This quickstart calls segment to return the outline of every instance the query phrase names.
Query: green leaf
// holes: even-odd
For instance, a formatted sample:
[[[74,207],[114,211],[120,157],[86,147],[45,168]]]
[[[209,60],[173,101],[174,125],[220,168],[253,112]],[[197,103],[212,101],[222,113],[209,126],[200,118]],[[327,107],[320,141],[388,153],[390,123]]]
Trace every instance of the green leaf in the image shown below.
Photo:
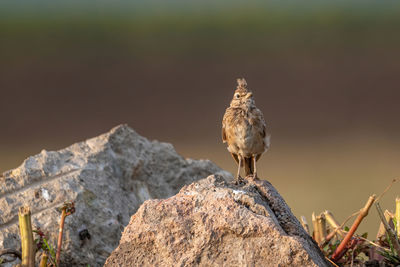
[[[368,236],[368,233],[366,232],[362,234],[361,237],[365,238],[366,240]]]
[[[55,260],[56,256],[55,252],[51,245],[50,246],[45,238],[43,238],[44,244],[45,242],[46,247],[50,254],[53,259]]]
[[[396,252],[395,251],[394,247],[392,243],[388,233],[386,231],[387,240],[389,244],[391,252],[393,253],[391,254],[397,256]]]
[[[386,260],[387,261],[392,264],[396,265],[400,264],[400,258],[393,255],[389,252],[385,250],[378,250],[377,252],[385,258]]]

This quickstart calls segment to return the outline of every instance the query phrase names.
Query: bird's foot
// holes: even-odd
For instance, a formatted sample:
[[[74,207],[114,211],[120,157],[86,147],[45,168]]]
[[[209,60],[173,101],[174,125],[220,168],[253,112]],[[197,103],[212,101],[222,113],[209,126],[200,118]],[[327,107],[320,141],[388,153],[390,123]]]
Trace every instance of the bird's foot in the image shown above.
[[[245,179],[248,180],[254,180],[259,179],[257,175],[258,174],[250,174],[246,176]]]
[[[244,178],[240,177],[242,176],[237,176],[235,179],[235,185],[238,185],[245,182]]]

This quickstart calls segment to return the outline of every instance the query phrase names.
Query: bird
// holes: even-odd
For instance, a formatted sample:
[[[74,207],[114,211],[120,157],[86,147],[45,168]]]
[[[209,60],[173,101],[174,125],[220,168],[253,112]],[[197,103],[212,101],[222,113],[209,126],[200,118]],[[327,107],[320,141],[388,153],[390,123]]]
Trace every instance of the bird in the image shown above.
[[[267,126],[262,111],[256,107],[253,94],[247,87],[247,81],[243,78],[237,78],[237,87],[235,91],[229,107],[226,110],[222,122],[222,139],[223,143],[227,143],[227,149],[230,153],[238,166],[236,178],[236,183],[240,182],[240,170],[244,165],[245,177],[251,175],[255,178],[257,178],[257,172],[256,163],[260,158],[262,154],[270,148],[270,135],[267,130]]]

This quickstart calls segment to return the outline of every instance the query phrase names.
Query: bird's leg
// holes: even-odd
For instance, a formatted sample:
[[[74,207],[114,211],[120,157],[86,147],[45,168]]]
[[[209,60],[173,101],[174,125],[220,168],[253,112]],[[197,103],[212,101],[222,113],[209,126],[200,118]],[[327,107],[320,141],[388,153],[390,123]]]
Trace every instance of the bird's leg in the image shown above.
[[[236,183],[239,183],[240,174],[240,170],[242,163],[242,158],[239,154],[238,156],[239,161],[238,164],[238,169],[236,179]]]
[[[253,178],[257,178],[257,174],[256,163],[256,159],[257,155],[253,155],[252,158],[252,159],[254,162],[254,167]]]

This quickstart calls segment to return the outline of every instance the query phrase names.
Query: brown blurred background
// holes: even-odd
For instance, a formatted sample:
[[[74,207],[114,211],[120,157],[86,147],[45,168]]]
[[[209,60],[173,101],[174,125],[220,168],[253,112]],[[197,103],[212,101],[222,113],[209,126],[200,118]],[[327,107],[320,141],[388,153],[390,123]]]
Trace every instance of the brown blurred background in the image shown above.
[[[319,1],[293,2],[225,1],[221,2],[205,1],[189,3],[177,0],[168,2],[153,0],[143,4],[120,1],[70,1],[66,2],[40,1],[5,2],[0,10],[0,123],[0,172],[16,167],[28,156],[39,153],[41,149],[58,150],[71,144],[100,134],[121,123],[126,123],[147,138],[173,143],[177,151],[185,157],[207,158],[233,173],[237,168],[221,141],[220,132],[222,116],[231,99],[237,77],[245,77],[254,93],[257,105],[263,112],[272,129],[272,148],[259,162],[259,175],[271,181],[285,198],[297,216],[305,215],[310,222],[311,211],[331,210],[340,221],[362,207],[371,193],[380,194],[393,178],[400,177],[399,73],[400,67],[400,4],[396,2],[377,3],[366,1],[323,3]],[[378,227],[377,214],[373,211],[361,227],[361,231],[369,231],[372,239]],[[399,193],[400,185],[396,184],[381,202],[383,207],[393,210],[395,196]]]

